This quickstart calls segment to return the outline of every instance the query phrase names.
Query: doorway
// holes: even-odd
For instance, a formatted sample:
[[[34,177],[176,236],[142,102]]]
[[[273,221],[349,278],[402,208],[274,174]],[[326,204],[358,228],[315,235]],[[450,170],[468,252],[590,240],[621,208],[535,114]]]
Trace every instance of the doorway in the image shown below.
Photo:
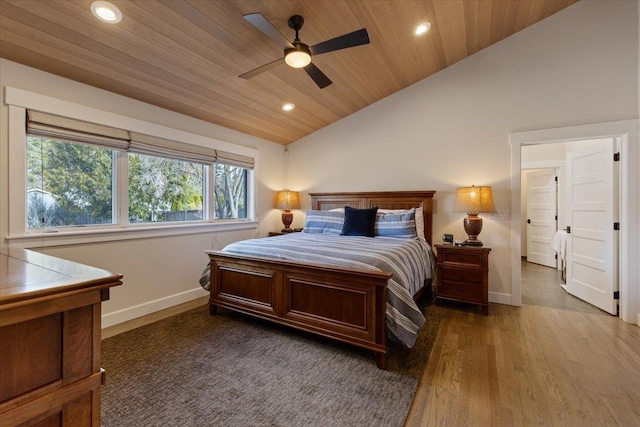
[[[629,161],[633,163],[638,156],[638,133],[638,119],[621,121],[515,133],[510,134],[511,154],[511,188],[512,192],[511,209],[513,213],[511,221],[511,258],[512,284],[511,301],[512,305],[522,305],[521,262],[521,228],[522,224],[521,213],[521,147],[530,145],[547,144],[570,141],[592,140],[598,138],[620,138],[621,156],[620,164],[621,172],[620,191],[621,199],[620,203],[621,209],[619,220],[619,226],[625,233],[619,233],[619,250],[620,270],[619,274],[620,298],[619,302],[621,319],[630,323],[640,323],[639,307],[637,297],[640,286],[637,282],[637,264],[634,260],[638,251],[637,244],[632,237],[639,233],[635,218],[639,215],[637,205],[639,197],[637,193],[638,171],[629,167]]]
[[[618,315],[617,301],[619,260],[618,232],[614,230],[614,223],[618,222],[619,202],[619,162],[615,160],[614,153],[620,153],[619,137],[608,137],[521,147],[522,201],[523,210],[522,233],[524,244],[521,249],[528,262],[561,270],[561,276],[564,280],[563,289],[570,294],[612,315]],[[539,168],[543,164],[556,167]],[[530,294],[536,288],[527,288]]]

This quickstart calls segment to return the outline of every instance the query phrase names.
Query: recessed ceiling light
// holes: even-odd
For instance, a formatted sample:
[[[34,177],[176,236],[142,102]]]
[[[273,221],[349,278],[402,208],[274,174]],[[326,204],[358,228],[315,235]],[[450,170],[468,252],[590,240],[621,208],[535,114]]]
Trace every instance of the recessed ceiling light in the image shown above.
[[[425,34],[431,27],[431,23],[429,22],[425,22],[420,24],[414,29],[414,32],[413,32],[415,36],[419,36]]]
[[[107,1],[98,0],[92,3],[90,7],[92,12],[94,16],[101,20],[101,21],[114,24],[120,22],[122,19],[122,14],[119,8],[113,4]]]
[[[294,109],[295,107],[296,106],[292,103],[286,103],[282,106],[282,110],[285,111],[290,111]]]

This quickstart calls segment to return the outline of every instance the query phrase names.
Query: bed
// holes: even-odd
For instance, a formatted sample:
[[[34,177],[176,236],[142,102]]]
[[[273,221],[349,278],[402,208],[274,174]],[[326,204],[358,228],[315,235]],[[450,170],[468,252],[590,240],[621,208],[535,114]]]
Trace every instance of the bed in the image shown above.
[[[211,314],[216,315],[218,306],[229,309],[372,350],[378,367],[386,370],[387,348],[388,285],[396,286],[392,273],[375,268],[353,268],[342,265],[269,258],[265,256],[212,250],[206,251],[210,259],[210,294],[209,305]],[[362,209],[374,207],[391,210],[421,208],[423,217],[420,222],[426,241],[431,245],[433,200],[434,191],[404,191],[391,192],[310,193],[313,211],[328,211],[348,207]],[[294,233],[295,235],[258,239],[260,246],[270,243],[276,246],[283,246],[297,239],[304,240],[306,233]],[[412,290],[413,298],[417,299],[423,288]],[[396,274],[396,279],[403,274]]]

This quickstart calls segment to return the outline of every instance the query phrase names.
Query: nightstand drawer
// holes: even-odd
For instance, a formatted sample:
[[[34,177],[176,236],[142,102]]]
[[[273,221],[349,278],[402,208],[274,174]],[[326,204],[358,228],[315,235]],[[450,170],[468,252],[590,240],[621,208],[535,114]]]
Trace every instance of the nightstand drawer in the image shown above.
[[[439,297],[454,299],[467,302],[475,302],[482,303],[484,300],[483,289],[482,285],[471,284],[467,283],[453,282],[442,280],[439,284],[437,291]]]
[[[480,269],[464,268],[453,268],[441,266],[438,270],[438,274],[440,275],[440,279],[444,281],[455,282],[469,283],[476,284],[481,286],[483,284],[484,274],[484,270]]]
[[[483,253],[475,253],[448,251],[444,251],[442,254],[442,263],[456,263],[468,265],[483,266]]]
[[[488,295],[489,254],[492,248],[482,247],[467,247],[448,245],[435,245],[437,252],[437,295],[438,301],[449,300],[479,304],[484,315],[488,315],[489,304]]]

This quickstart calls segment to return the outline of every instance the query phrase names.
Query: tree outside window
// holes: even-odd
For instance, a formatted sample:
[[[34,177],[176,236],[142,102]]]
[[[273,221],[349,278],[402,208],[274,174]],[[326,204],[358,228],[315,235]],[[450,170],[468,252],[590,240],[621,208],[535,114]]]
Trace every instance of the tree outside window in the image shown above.
[[[204,176],[204,165],[196,163],[139,154],[129,154],[129,219],[130,223],[153,222],[164,222],[198,220],[203,220]]]
[[[28,136],[27,141],[27,217],[28,227],[33,228],[51,226],[77,226],[113,223],[113,187],[113,150],[81,144],[69,143],[51,139]]]
[[[98,146],[34,136],[27,136],[27,228],[103,225],[118,223],[118,219],[114,218],[115,206],[121,195],[116,194],[113,179],[118,151]],[[126,158],[128,182],[129,223],[158,223],[207,220],[204,210],[206,169],[214,174],[215,187],[209,197],[214,197],[214,211],[207,216],[217,219],[238,219],[247,217],[247,173],[248,169],[224,164],[206,165],[198,163],[148,155],[129,153]]]
[[[223,164],[215,164],[215,219],[235,219],[247,217],[247,169]]]

